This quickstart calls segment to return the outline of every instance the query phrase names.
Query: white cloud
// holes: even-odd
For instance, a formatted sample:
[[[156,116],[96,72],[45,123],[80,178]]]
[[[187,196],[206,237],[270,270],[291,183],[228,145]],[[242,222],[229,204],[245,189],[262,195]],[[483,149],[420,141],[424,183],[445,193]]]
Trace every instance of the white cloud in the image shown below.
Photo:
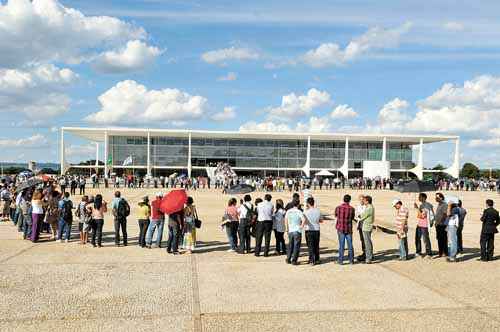
[[[333,119],[337,119],[354,118],[358,117],[358,113],[353,110],[354,109],[345,104],[337,106],[331,113],[330,116]]]
[[[159,48],[152,46],[148,46],[145,42],[138,40],[128,41],[125,47],[118,50],[103,52],[95,61],[94,66],[98,71],[106,73],[117,73],[130,72],[144,69],[146,67],[154,61],[162,52]]]
[[[277,124],[271,121],[269,121],[258,123],[254,121],[250,121],[240,126],[239,131],[244,132],[287,132],[291,131],[291,129],[288,125],[284,124]]]
[[[132,80],[127,80],[118,83],[113,87],[101,95],[98,99],[101,105],[101,110],[86,117],[86,121],[97,124],[125,124],[132,125],[153,123],[157,125],[164,123],[168,123],[173,124],[190,119],[195,119],[201,117],[205,111],[207,99],[200,96],[193,96],[177,89],[149,90],[144,86]]]
[[[444,29],[450,31],[462,31],[464,30],[464,26],[463,24],[459,22],[450,21],[445,23],[444,22],[443,27]]]
[[[310,66],[315,67],[338,66],[350,61],[352,61],[373,50],[380,49],[384,49],[397,47],[401,41],[401,36],[409,31],[411,27],[412,23],[406,23],[401,26],[391,29],[384,29],[380,27],[375,27],[370,29],[364,34],[355,38],[343,49],[336,43],[325,43],[314,49],[307,51],[300,59],[300,61]]]
[[[306,95],[301,95],[297,96],[295,93],[291,93],[282,97],[281,106],[267,109],[270,118],[287,119],[308,115],[313,109],[327,104],[331,101],[330,96],[327,92],[318,90],[313,88],[308,91]]]
[[[222,76],[218,78],[217,77],[217,81],[235,81],[237,78],[237,74],[234,72],[228,72],[227,75]]]
[[[378,117],[379,126],[384,128],[389,127],[400,127],[405,125],[409,118],[404,112],[409,106],[408,102],[399,98],[394,98],[394,99],[385,104],[379,112]]]
[[[77,145],[73,144],[65,147],[65,157],[70,158],[77,158],[95,159],[96,153],[96,144],[92,144],[88,143],[90,144],[81,145]]]
[[[449,83],[445,84],[433,94],[425,99],[417,103],[419,110],[413,120],[409,123],[408,127],[414,130],[440,132],[477,132],[490,130],[500,117],[500,77],[484,75],[465,82],[462,86],[456,85]]]
[[[65,7],[56,0],[10,0],[4,5],[0,5],[0,67],[12,68],[34,63],[58,61],[66,63],[79,62],[92,55],[97,49],[112,46],[118,46],[128,40],[147,38],[144,30],[116,18],[105,16],[86,16],[78,10]]]
[[[477,148],[486,147],[500,147],[500,137],[491,137],[493,138],[478,139],[474,139],[470,140],[468,146],[471,147]]]
[[[321,133],[330,131],[331,127],[328,117],[319,117],[311,116],[306,124],[301,122],[297,123],[296,127],[296,131],[298,132],[302,132]]]
[[[36,66],[30,66],[23,69],[0,69],[0,112],[21,113],[33,120],[44,120],[64,113],[68,111],[71,99],[61,91],[76,80],[79,76],[69,69],[65,68],[62,69],[50,64]]]
[[[206,52],[201,55],[201,59],[207,63],[211,64],[224,63],[227,61],[235,60],[236,61],[255,60],[259,59],[260,55],[257,51],[247,48],[241,48],[232,46],[233,47],[222,49],[214,50]]]
[[[37,134],[26,138],[14,139],[0,139],[0,147],[7,148],[35,148],[46,147],[49,143],[45,136]]]
[[[225,121],[236,118],[236,113],[234,109],[234,107],[224,107],[224,109],[222,112],[216,113],[212,115],[211,119],[215,121]]]

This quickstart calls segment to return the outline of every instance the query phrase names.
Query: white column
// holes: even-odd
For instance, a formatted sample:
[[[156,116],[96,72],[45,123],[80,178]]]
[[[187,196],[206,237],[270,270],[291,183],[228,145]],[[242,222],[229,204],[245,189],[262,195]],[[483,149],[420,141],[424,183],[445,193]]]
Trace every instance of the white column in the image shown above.
[[[308,136],[307,147],[306,158],[306,162],[302,170],[308,178],[309,176],[310,178],[310,136]]]
[[[64,135],[64,128],[61,128],[60,145],[60,173],[62,176],[65,172],[65,154]]]
[[[105,178],[108,178],[108,169],[109,151],[109,144],[108,133],[106,130],[104,133],[104,174]]]
[[[387,139],[385,136],[383,139],[382,156],[382,161],[385,162],[387,161]]]
[[[421,180],[423,179],[423,138],[420,139],[419,150],[417,160],[417,164],[413,169],[407,170],[410,172],[414,173],[420,181]]]
[[[150,153],[151,145],[151,138],[150,131],[148,131],[147,134],[147,175],[150,176],[151,176],[151,157]]]
[[[339,170],[344,176],[344,177],[347,181],[348,177],[349,165],[349,139],[350,138],[346,137],[345,144],[345,151],[344,162],[340,169]]]
[[[452,166],[442,171],[450,175],[454,178],[458,178],[459,177],[460,169],[460,140],[457,136],[457,138],[455,142],[455,151],[454,160]]]
[[[98,164],[99,158],[99,144],[98,142],[94,143],[96,144],[96,156],[95,165],[96,173],[98,173],[98,169],[99,163]]]
[[[188,176],[190,179],[191,175],[192,166],[191,163],[191,133],[190,131],[188,138],[188,166],[187,164],[188,172]]]

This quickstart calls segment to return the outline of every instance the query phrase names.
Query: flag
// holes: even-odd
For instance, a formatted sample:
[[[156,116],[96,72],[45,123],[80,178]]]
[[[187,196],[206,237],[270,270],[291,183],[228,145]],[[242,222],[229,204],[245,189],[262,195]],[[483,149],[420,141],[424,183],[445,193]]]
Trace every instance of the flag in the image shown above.
[[[112,165],[112,156],[110,153],[107,160],[107,165]]]
[[[131,155],[127,157],[124,161],[122,165],[125,166],[132,164],[133,162],[132,156]]]

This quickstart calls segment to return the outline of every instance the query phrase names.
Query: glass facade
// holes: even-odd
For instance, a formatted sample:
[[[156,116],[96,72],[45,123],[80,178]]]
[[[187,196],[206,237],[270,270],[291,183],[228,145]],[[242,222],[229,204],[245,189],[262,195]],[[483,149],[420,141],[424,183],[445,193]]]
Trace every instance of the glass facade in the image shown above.
[[[211,138],[192,138],[191,143],[191,165],[204,167],[222,162],[226,162],[233,167],[255,169],[273,168],[278,169],[300,169],[305,165],[307,156],[307,139],[275,139]],[[150,148],[150,159],[152,167],[174,167],[185,168],[188,164],[189,142],[188,138],[176,137],[151,137]],[[132,156],[132,166],[147,166],[147,136],[109,136],[109,148],[113,165],[121,166],[128,157]],[[345,147],[345,141],[331,141],[311,140],[311,160],[310,167],[314,169],[337,169],[341,167],[344,161]],[[349,142],[349,169],[363,169],[363,160],[382,160],[383,142]],[[408,169],[413,167],[411,145],[404,143],[392,143],[387,143],[387,159],[391,164],[391,169]]]

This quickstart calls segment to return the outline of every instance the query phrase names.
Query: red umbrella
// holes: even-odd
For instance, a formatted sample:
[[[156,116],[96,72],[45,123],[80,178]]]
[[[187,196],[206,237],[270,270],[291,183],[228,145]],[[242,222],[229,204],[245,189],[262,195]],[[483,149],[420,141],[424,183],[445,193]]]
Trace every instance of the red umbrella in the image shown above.
[[[184,206],[187,201],[187,195],[186,191],[182,189],[183,190],[173,190],[163,197],[160,205],[160,209],[163,213],[167,214],[171,214],[183,210]]]

